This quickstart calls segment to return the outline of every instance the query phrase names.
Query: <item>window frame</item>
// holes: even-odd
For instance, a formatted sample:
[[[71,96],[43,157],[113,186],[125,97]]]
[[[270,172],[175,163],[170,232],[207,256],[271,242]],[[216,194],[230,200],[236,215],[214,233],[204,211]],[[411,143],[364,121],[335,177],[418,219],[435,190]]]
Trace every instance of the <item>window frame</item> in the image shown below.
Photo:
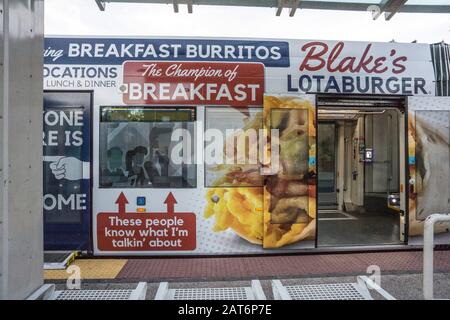
[[[197,115],[198,115],[197,106],[193,106],[189,105],[185,106],[177,105],[123,105],[99,105],[99,111],[98,146],[96,146],[98,153],[98,171],[97,173],[98,189],[102,190],[117,189],[129,189],[138,190],[147,189],[151,190],[166,189],[177,189],[181,190],[186,189],[194,189],[198,188],[198,164],[192,164],[193,167],[195,180],[194,185],[189,185],[183,179],[183,186],[179,187],[169,186],[145,187],[128,186],[106,187],[101,184],[102,173],[100,156],[101,154],[101,145],[100,141],[101,131],[101,123],[140,123],[138,122],[147,123],[193,123],[195,132],[195,127],[198,121]],[[191,121],[102,121],[102,110],[105,108],[115,108],[113,107],[128,109],[144,109],[158,111],[168,111],[189,110],[191,113]],[[193,142],[193,154],[195,155],[197,151],[197,144],[195,140]],[[186,164],[182,164],[182,176],[183,178],[186,171],[187,171]],[[191,138],[195,139],[195,135]]]

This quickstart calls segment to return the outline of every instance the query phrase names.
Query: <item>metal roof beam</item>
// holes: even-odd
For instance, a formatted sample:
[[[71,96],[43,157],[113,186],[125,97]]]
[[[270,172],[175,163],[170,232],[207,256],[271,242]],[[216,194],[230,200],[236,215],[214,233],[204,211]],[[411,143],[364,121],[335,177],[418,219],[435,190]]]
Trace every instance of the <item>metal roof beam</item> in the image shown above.
[[[295,0],[292,2],[292,6],[290,11],[289,16],[292,17],[294,16],[297,9],[300,3],[300,0]]]
[[[101,0],[95,0],[96,3],[100,11],[105,11],[105,1]]]
[[[174,12],[177,13],[179,12],[179,4],[186,4],[188,9],[188,13],[193,13],[193,1],[191,0],[173,0],[173,4]]]
[[[276,12],[276,16],[280,16],[283,9],[284,8],[290,8],[289,12],[289,16],[292,17],[294,16],[297,9],[298,8],[301,1],[299,0],[278,0],[278,4]]]
[[[309,0],[311,1],[300,1],[297,7],[303,9],[328,10],[339,10],[362,11],[367,11],[369,7],[376,6],[381,9],[379,13],[390,12],[387,17],[389,19],[397,12],[433,13],[450,13],[450,4],[432,5],[434,4],[422,4],[418,5],[412,4],[408,4],[406,0],[403,1],[404,5],[402,3],[397,10],[390,9],[382,10],[381,6],[369,0],[361,2],[357,1],[353,2],[349,1],[342,2],[321,0],[319,1]],[[237,7],[256,7],[277,8],[280,0],[196,0],[192,2],[198,5],[226,6]],[[104,10],[104,6],[105,2],[112,3],[134,3],[171,4],[174,2],[170,0],[94,0],[99,6],[100,10]],[[383,3],[400,3],[400,1],[384,0]],[[178,3],[182,3],[183,0],[179,0]],[[295,12],[295,10],[290,12]]]
[[[384,0],[380,3],[381,11],[384,12],[385,17],[385,20],[388,21],[400,10],[407,1],[408,0]]]
[[[283,8],[284,8],[285,2],[285,0],[278,0],[278,6],[276,12],[276,16],[280,16]]]

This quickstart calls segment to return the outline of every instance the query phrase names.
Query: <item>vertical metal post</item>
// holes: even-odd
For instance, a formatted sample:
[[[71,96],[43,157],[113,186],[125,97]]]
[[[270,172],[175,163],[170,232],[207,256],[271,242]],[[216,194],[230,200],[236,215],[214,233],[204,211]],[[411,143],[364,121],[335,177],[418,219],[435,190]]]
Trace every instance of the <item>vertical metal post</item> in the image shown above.
[[[7,76],[9,72],[8,69],[9,64],[8,49],[8,43],[9,25],[8,21],[9,1],[1,1],[0,4],[0,66],[0,99],[1,103],[0,114],[0,143],[3,144],[3,140],[5,137],[4,129],[5,125],[3,119],[7,117],[5,108],[8,100],[8,94],[9,90],[8,85],[8,80]],[[3,188],[0,188],[0,299],[5,299],[6,293],[8,290],[8,282],[5,280],[8,273],[9,263],[9,258],[7,254],[8,248],[8,243],[4,240],[8,239],[8,230],[7,226],[8,222],[8,216],[4,212],[7,207],[7,203],[4,198],[4,192]],[[2,150],[0,157],[0,177],[3,180],[8,168],[4,166],[5,151]]]
[[[433,259],[434,237],[434,226],[436,222],[445,222],[450,221],[450,214],[433,214],[428,216],[424,224],[424,232],[423,255],[423,291],[424,299],[429,300],[434,299],[433,288]]]
[[[424,225],[424,229],[423,258],[423,289],[424,299],[428,300],[433,299],[433,262],[434,232],[434,224],[433,215],[430,215],[426,220]]]

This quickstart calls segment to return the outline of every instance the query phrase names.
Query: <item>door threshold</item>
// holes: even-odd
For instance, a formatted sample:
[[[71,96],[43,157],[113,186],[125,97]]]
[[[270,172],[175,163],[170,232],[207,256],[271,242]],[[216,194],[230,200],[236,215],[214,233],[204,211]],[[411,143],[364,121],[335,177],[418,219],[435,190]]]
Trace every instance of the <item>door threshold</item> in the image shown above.
[[[79,251],[44,251],[44,270],[65,270],[75,259],[80,253]]]
[[[404,243],[398,244],[392,244],[370,245],[363,245],[341,246],[317,246],[315,249],[322,252],[346,252],[375,251],[406,250],[404,249],[412,250],[416,249],[411,246]]]

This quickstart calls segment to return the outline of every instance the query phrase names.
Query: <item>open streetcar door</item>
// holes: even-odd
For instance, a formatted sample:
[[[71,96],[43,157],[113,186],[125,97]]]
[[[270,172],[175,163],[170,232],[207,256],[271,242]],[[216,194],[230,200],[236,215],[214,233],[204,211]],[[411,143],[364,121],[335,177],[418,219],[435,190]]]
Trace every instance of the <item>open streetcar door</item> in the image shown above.
[[[409,166],[408,170],[409,180],[409,235],[413,237],[422,234],[424,221],[431,213],[450,213],[450,97],[408,97],[408,160]],[[436,225],[436,232],[448,230],[448,225]]]

